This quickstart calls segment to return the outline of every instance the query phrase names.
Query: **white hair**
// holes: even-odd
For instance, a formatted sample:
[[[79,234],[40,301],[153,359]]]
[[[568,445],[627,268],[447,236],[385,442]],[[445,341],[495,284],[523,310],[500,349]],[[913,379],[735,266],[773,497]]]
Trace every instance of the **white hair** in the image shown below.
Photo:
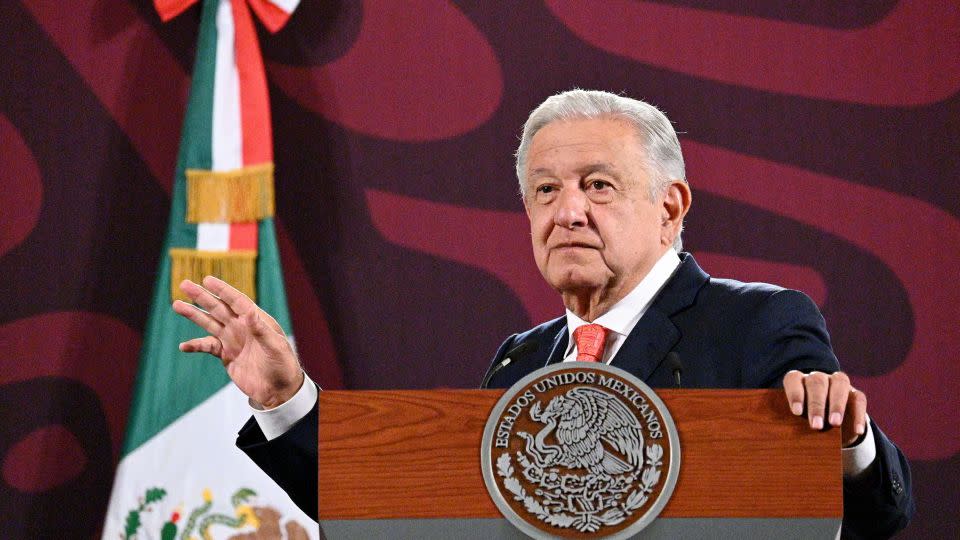
[[[676,132],[666,115],[654,106],[645,102],[603,91],[575,89],[549,97],[531,113],[524,126],[520,144],[516,152],[516,173],[519,181],[521,194],[526,194],[525,175],[527,156],[532,139],[537,132],[551,122],[582,119],[615,118],[626,120],[637,130],[642,146],[643,166],[652,179],[649,194],[652,201],[658,199],[674,179],[686,182],[684,162]],[[682,241],[679,232],[673,243],[674,248],[678,253],[682,248]]]

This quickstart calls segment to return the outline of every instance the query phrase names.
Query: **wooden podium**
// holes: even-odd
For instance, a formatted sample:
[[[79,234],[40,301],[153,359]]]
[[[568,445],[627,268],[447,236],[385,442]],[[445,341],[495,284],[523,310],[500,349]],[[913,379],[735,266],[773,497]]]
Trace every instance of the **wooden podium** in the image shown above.
[[[480,446],[485,423],[502,390],[440,390],[436,391],[325,391],[320,394],[319,459],[319,521],[326,538],[526,538],[498,512],[484,485],[480,465]],[[816,433],[789,411],[781,390],[657,390],[678,428],[682,457],[678,481],[672,497],[655,522],[642,531],[637,538],[836,538],[842,516],[842,479],[839,429]]]

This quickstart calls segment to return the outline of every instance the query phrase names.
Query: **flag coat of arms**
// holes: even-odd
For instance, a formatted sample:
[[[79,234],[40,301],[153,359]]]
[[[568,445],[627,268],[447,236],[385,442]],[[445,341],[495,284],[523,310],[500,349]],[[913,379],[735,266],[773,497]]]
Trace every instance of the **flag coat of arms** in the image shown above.
[[[183,278],[198,281],[207,273],[223,278],[256,300],[290,334],[291,330],[273,222],[274,197],[272,139],[267,83],[253,19],[257,18],[272,32],[283,26],[300,0],[202,0],[197,55],[178,158],[169,224],[146,329],[129,421],[104,526],[103,538],[158,538],[162,539],[225,538],[246,534],[266,538],[318,538],[318,525],[295,506],[285,493],[234,445],[237,431],[250,415],[246,398],[230,381],[220,363],[209,356],[180,353],[178,343],[204,334],[170,309],[173,299],[182,298],[177,286]],[[165,22],[181,13],[199,0],[155,0],[156,8]]]

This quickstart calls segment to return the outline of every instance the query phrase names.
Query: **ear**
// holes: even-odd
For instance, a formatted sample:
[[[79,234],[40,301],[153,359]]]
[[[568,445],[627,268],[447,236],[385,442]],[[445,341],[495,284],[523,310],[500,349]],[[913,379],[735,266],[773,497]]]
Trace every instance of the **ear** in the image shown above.
[[[681,231],[684,218],[692,204],[692,194],[688,184],[679,180],[674,180],[665,190],[661,203],[661,242],[665,245],[672,245],[673,241]]]

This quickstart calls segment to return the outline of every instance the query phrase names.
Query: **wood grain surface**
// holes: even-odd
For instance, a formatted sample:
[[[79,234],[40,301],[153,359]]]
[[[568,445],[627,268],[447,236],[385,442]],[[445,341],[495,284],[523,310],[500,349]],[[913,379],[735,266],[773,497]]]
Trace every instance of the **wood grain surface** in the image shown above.
[[[460,518],[501,518],[485,487],[480,470],[480,443],[487,418],[503,390],[463,390],[407,391],[325,391],[320,394],[319,469],[319,519]],[[787,517],[838,518],[843,515],[839,431],[813,432],[803,420],[791,415],[781,390],[657,390],[678,427],[682,459],[677,487],[660,517]]]

